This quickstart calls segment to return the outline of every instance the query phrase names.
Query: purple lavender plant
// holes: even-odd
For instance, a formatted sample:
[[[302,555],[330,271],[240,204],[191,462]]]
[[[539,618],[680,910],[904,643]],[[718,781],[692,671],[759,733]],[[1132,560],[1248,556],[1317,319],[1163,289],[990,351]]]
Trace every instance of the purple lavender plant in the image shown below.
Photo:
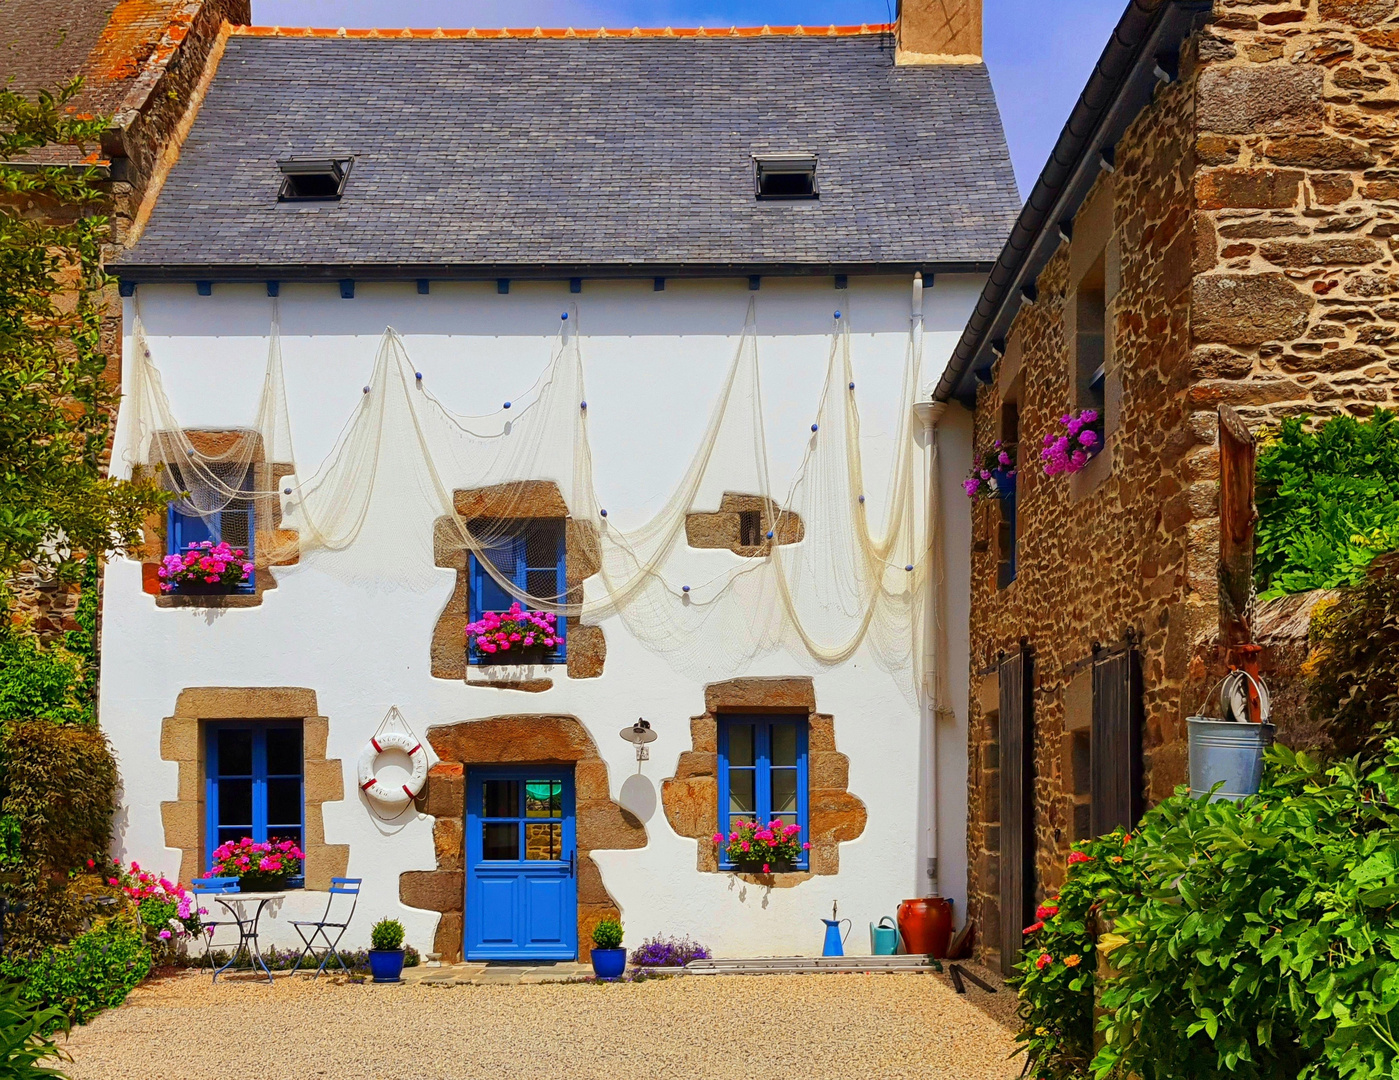
[[[710,959],[711,954],[708,949],[686,937],[678,938],[657,936],[645,941],[630,954],[629,961],[632,967],[682,967],[692,960]]]

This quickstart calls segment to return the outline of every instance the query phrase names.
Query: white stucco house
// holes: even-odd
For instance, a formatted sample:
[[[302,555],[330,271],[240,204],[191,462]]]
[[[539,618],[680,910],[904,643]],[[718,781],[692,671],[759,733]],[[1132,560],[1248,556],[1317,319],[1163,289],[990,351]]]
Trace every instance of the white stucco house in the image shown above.
[[[979,4],[914,3],[899,27],[692,31],[322,31],[229,27],[200,108],[138,240],[116,265],[125,307],[124,390],[113,469],[151,471],[181,496],[150,527],[146,556],[110,564],[103,586],[101,718],[123,773],[116,854],[188,880],[208,873],[213,849],[230,838],[293,839],[307,855],[285,903],[262,923],[263,942],[296,943],[286,921],[319,913],[332,876],[363,880],[348,944],[363,946],[376,917],[401,918],[410,944],[446,959],[586,960],[592,926],[620,913],[630,947],[651,934],[689,934],[723,956],[816,954],[833,901],[860,929],[917,895],[965,901],[968,509],[958,484],[970,463],[970,414],[937,415],[927,403],[1019,205],[989,76],[977,56],[917,21],[953,7],[979,24]],[[207,538],[251,551],[252,572],[240,584],[162,590],[162,559]],[[727,838],[746,819],[798,825],[802,854],[767,870],[730,858]],[[529,652],[490,652],[469,628],[517,603],[553,621]],[[623,732],[642,720],[654,735],[643,760]],[[370,746],[382,730],[403,731],[406,745]]]

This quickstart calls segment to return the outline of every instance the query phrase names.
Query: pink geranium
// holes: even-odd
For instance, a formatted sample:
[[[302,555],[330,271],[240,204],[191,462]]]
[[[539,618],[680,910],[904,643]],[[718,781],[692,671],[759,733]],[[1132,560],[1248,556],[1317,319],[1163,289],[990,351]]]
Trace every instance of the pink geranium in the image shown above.
[[[468,649],[473,648],[480,654],[518,653],[527,648],[553,648],[562,642],[562,636],[557,624],[557,617],[554,613],[529,611],[516,601],[507,612],[485,612],[481,619],[467,625],[465,630]]]
[[[802,858],[802,852],[810,848],[799,840],[800,826],[776,818],[765,825],[756,821],[734,821],[727,843],[723,843],[722,834],[716,834],[715,840],[723,848],[726,860],[744,869],[755,870],[761,865],[763,874],[771,872],[771,866],[776,863],[795,864]]]
[[[1101,448],[1102,438],[1097,428],[1099,413],[1092,409],[1086,409],[1076,415],[1067,413],[1058,420],[1064,429],[1058,433],[1052,432],[1045,435],[1041,452],[1045,475],[1051,476],[1063,473],[1072,473],[1082,470]]]
[[[225,541],[214,545],[210,540],[191,544],[184,552],[167,555],[162,561],[157,571],[162,592],[174,592],[180,585],[193,583],[235,585],[250,579],[255,565],[246,559],[244,549],[230,547]]]

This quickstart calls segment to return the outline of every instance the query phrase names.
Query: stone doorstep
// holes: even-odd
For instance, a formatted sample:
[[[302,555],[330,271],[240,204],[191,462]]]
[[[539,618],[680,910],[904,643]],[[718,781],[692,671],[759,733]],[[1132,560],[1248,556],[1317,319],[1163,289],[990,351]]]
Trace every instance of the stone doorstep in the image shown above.
[[[571,962],[531,965],[518,965],[477,962],[468,962],[425,969],[422,974],[414,978],[405,969],[404,980],[430,985],[531,985],[561,982],[592,974],[591,964]]]

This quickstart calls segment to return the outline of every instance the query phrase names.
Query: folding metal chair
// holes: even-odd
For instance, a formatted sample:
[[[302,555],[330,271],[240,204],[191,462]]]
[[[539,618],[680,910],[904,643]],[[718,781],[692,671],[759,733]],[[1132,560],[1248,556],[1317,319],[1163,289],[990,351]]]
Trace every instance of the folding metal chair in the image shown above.
[[[244,942],[244,926],[233,911],[226,909],[230,918],[207,921],[201,914],[201,931],[205,936],[206,955],[212,971],[213,980],[235,962]],[[236,894],[240,891],[237,877],[210,877],[202,879],[194,879],[191,883],[191,891],[195,897],[196,907],[204,907],[199,901],[206,896],[212,898],[222,895]],[[232,946],[232,954],[226,963],[215,969],[212,955],[215,933],[221,926],[234,926],[238,932],[238,942]]]
[[[325,911],[319,920],[292,920],[290,925],[294,927],[305,944],[293,967],[293,972],[300,969],[302,959],[309,953],[314,957],[319,956],[321,960],[313,978],[318,977],[326,967],[330,958],[334,956],[342,970],[348,974],[350,970],[338,952],[338,944],[352,919],[357,903],[362,879],[334,877],[331,883],[327,905]],[[338,898],[344,896],[351,897],[349,909],[341,921],[332,921],[331,916]],[[332,929],[338,931],[332,938],[328,932]],[[311,928],[309,938],[306,931],[307,926]],[[318,936],[324,944],[317,944]],[[341,900],[340,908],[345,907]]]

